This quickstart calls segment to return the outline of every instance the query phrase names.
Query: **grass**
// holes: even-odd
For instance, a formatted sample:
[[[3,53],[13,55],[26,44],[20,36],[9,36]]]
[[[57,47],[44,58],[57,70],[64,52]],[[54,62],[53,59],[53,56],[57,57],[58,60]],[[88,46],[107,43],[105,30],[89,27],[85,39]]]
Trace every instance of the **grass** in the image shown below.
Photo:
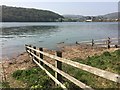
[[[17,80],[21,81],[26,84],[26,88],[34,89],[45,90],[62,90],[61,87],[57,86],[54,85],[54,83],[48,75],[42,70],[38,67],[34,67],[32,68],[31,68],[27,70],[18,70],[13,73],[12,76],[13,77]],[[54,72],[50,70],[52,69],[49,69],[49,68],[45,66],[48,70],[48,72],[49,70],[52,75],[53,73]]]
[[[105,52],[101,55],[100,56],[96,55],[91,57],[86,58],[88,59],[83,60],[79,58],[74,58],[73,61],[77,61],[77,62],[85,64],[91,66],[95,67],[108,71],[115,73],[120,74],[120,50],[116,50],[116,51],[111,53],[107,52]],[[68,73],[72,76],[79,80],[87,85],[97,89],[104,88],[109,88],[117,90],[119,87],[120,89],[120,84],[107,80],[92,74],[82,70],[75,68],[72,67],[64,64],[63,66],[63,70]],[[72,87],[77,87],[76,88],[78,87],[73,84],[73,86],[72,85],[70,82],[70,86]],[[72,89],[70,90],[74,90],[76,89]]]
[[[26,84],[26,88],[29,88],[34,89],[39,88],[41,90],[50,90],[57,89],[55,90],[60,90],[62,89],[58,87],[54,87],[54,82],[47,76],[45,72],[38,67],[34,67],[27,70],[19,70],[15,71],[12,75],[16,80],[19,80],[25,83]],[[87,72],[73,67],[65,64],[63,64],[63,71],[69,74],[79,80],[87,85],[92,87],[93,88],[100,90],[104,88],[104,89],[107,88],[114,90],[118,90],[120,84],[107,80],[92,74]],[[85,64],[102,69],[108,71],[115,73],[120,74],[120,50],[116,50],[116,51],[111,53],[107,52],[105,52],[101,55],[100,56],[96,55],[91,57],[86,58],[88,59],[83,60],[79,58],[74,58],[73,61],[74,61]],[[67,80],[68,79],[63,78],[64,84],[65,86],[71,90],[82,90],[79,87]],[[55,73],[49,69],[49,71],[53,74]]]
[[[53,86],[54,82],[47,76],[45,72],[38,67],[36,67],[26,70],[19,70],[15,71],[12,75],[15,79],[22,81],[27,84],[26,87],[27,88],[34,88],[32,89],[38,88],[42,90],[47,90],[45,89],[53,88]]]
[[[10,88],[10,87],[8,82],[0,82],[0,88]]]
[[[99,68],[105,70],[115,73],[120,74],[120,50],[116,50],[116,51],[111,53],[109,52],[105,52],[101,55],[100,56],[96,55],[91,57],[89,57],[85,60],[84,60],[78,59],[80,58],[74,59],[74,60],[84,64]]]

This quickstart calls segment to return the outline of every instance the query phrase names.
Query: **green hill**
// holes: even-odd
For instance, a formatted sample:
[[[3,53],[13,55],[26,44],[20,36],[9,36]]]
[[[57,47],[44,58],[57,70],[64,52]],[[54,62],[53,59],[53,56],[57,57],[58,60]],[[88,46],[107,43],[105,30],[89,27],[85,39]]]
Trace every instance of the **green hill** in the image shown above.
[[[109,19],[118,19],[118,17],[119,19],[118,14],[120,14],[120,12],[113,12],[115,13],[110,13],[102,16]]]
[[[32,9],[31,7],[31,9],[29,8],[13,7],[3,6],[5,5],[1,6],[0,5],[0,9],[2,6],[2,21],[5,22],[50,22],[59,21],[64,17],[60,15],[51,11],[45,10]]]

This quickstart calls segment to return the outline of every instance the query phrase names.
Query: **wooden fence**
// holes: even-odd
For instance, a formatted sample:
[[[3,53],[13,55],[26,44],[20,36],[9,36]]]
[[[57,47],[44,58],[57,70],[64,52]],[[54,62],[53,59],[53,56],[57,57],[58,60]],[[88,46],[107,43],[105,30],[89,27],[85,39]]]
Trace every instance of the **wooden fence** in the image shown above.
[[[70,60],[62,58],[62,52],[60,51],[56,51],[56,54],[54,55],[49,54],[45,52],[43,52],[43,48],[39,48],[39,49],[34,46],[33,48],[31,45],[25,45],[26,50],[32,58],[32,59],[41,69],[45,71],[48,76],[58,85],[62,87],[63,89],[67,90],[67,89],[62,83],[62,76],[69,80],[81,88],[85,90],[94,90],[94,89],[81,82],[75,78],[66,73],[62,71],[62,63],[65,63],[66,64],[74,67],[88,72],[101,77],[112,81],[118,83],[120,83],[120,75],[106,71],[93,67],[83,64]],[[55,59],[55,66],[54,66],[46,61],[45,59],[44,61],[43,55],[53,59],[54,61]],[[54,71],[55,71],[55,77],[48,71],[43,67],[43,64],[47,65],[49,67]]]
[[[91,44],[93,46],[98,46],[110,48],[110,47],[114,47],[118,48],[120,45],[119,40],[120,42],[120,37],[118,38],[112,38],[108,37],[107,39],[102,39],[96,40],[92,39],[91,41],[85,41],[77,42],[77,44],[81,44],[81,43],[85,44],[83,43],[87,44]]]

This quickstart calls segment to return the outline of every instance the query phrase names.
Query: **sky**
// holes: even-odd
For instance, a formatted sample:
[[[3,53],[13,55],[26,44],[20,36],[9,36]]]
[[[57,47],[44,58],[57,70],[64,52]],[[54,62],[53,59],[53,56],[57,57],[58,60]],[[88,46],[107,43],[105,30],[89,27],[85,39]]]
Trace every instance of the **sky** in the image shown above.
[[[4,1],[0,2],[0,5],[14,6],[17,7],[34,8],[38,9],[49,10],[55,12],[62,15],[66,14],[79,15],[84,15],[86,16],[91,15],[95,16],[98,15],[102,15],[114,12],[117,12],[118,10],[118,4],[119,0],[14,0],[16,1],[10,0],[2,0]]]

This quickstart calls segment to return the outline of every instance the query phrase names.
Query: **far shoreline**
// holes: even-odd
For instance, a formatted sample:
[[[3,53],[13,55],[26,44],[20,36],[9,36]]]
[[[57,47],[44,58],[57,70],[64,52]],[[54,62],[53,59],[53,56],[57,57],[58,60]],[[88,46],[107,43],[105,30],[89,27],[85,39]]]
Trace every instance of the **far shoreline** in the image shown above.
[[[55,49],[51,49],[43,48],[44,50],[49,52],[50,51],[51,52],[52,51],[56,52],[54,51],[58,51],[67,52],[67,49],[70,49],[68,50],[72,52],[72,47],[74,49],[75,48],[76,49],[81,48],[82,51],[89,49],[87,50],[90,51],[88,50],[92,51],[90,50],[94,49],[98,51],[100,50],[100,53],[102,50],[102,52],[107,50],[108,51],[113,51],[118,49],[120,48],[116,48],[112,47],[109,49],[108,49],[105,47],[101,47],[95,46],[93,47],[89,44],[63,44],[65,43],[57,45],[57,48]],[[6,61],[10,61],[14,60],[23,55],[26,54],[26,53],[25,49],[24,51],[18,54],[13,54],[15,55],[1,57],[1,61],[4,61],[2,62]],[[88,52],[87,52],[85,53],[89,53],[89,55],[93,52]],[[97,52],[95,52],[93,51],[94,54],[95,53]],[[37,48],[39,48],[38,46]]]

